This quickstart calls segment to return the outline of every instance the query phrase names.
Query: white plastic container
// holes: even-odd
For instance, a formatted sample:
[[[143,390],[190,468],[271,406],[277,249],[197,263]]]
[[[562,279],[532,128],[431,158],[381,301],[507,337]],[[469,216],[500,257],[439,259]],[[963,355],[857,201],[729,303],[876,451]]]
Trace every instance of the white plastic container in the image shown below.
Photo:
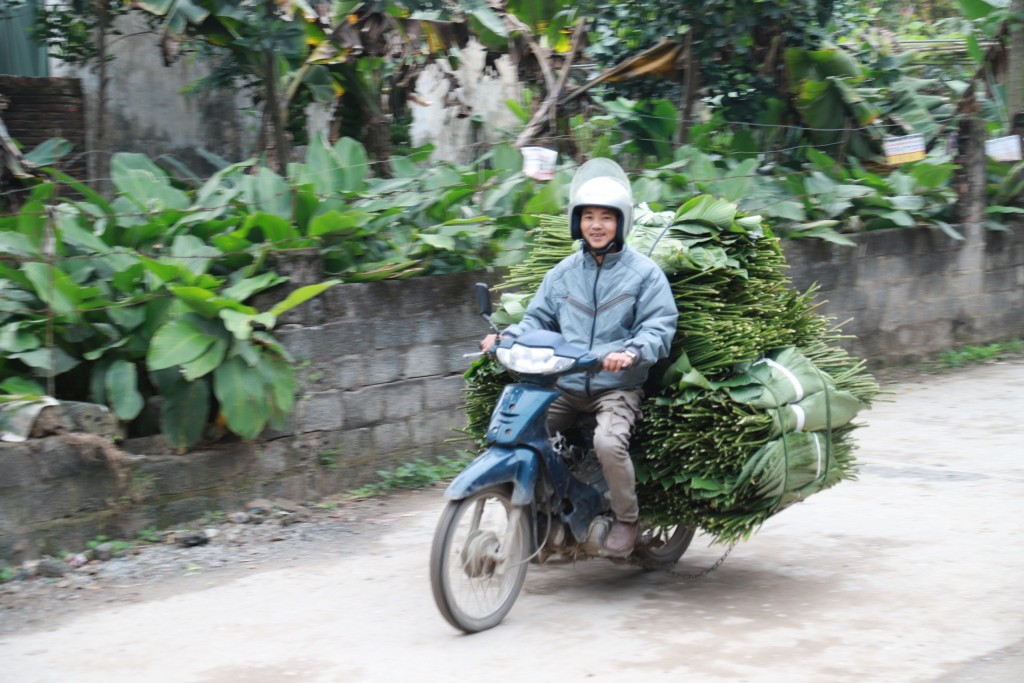
[[[523,156],[523,173],[529,177],[540,180],[549,180],[553,177],[558,154],[556,150],[540,147],[529,146],[521,148],[521,152]]]

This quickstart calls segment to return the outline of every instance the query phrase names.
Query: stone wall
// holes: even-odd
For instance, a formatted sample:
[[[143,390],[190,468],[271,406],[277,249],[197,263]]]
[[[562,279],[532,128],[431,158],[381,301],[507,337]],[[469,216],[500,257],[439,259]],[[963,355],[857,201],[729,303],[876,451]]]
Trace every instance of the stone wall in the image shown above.
[[[377,470],[454,451],[459,445],[447,443],[466,422],[460,407],[461,376],[469,363],[461,354],[474,351],[487,326],[476,314],[472,283],[496,277],[489,274],[460,274],[395,282],[339,285],[288,315],[277,332],[296,358],[302,386],[290,426],[253,443],[222,441],[184,456],[169,453],[158,438],[128,440],[120,446],[126,454],[121,477],[98,454],[96,444],[51,437],[20,444],[0,444],[0,562],[11,562],[62,549],[80,549],[97,534],[131,537],[144,528],[166,528],[217,510],[231,510],[256,497],[305,501],[372,482]],[[1024,224],[1004,233],[966,229],[967,241],[953,240],[934,230],[894,230],[856,236],[857,247],[842,247],[811,240],[785,243],[795,286],[802,290],[818,282],[823,314],[848,322],[843,330],[858,337],[845,342],[852,352],[877,366],[920,358],[956,345],[1024,337]],[[318,277],[315,269],[291,270],[296,286]]]
[[[339,285],[284,317],[277,334],[295,357],[301,386],[291,423],[283,431],[266,433],[257,443],[223,441],[182,456],[169,451],[160,438],[129,439],[120,445],[124,462],[112,469],[93,441],[80,442],[54,436],[17,444],[0,444],[0,563],[81,547],[100,534],[130,538],[145,528],[167,528],[214,511],[236,509],[255,497],[304,501],[351,489],[374,480],[377,471],[422,458],[454,453],[465,419],[460,407],[463,374],[470,362],[461,355],[478,350],[478,342],[487,332],[486,323],[476,315],[473,284],[494,276],[470,273],[398,282]],[[295,273],[298,286],[313,273]]]
[[[859,234],[854,249],[815,240],[786,241],[784,249],[795,286],[803,291],[816,282],[819,287],[820,312],[843,324],[843,332],[856,337],[843,343],[855,355],[867,359],[874,367],[918,360],[950,347],[1024,337],[1024,224],[1003,233],[970,226],[964,229],[967,240],[956,240],[935,229],[898,229]]]

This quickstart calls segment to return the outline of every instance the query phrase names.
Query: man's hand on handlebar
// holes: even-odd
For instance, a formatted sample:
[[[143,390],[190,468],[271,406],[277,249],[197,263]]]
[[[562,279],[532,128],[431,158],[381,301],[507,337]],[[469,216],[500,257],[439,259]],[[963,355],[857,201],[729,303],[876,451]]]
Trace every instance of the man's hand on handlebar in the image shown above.
[[[485,353],[492,353],[495,346],[498,340],[498,335],[493,333],[486,336],[480,343],[481,351]]]
[[[631,366],[634,362],[634,357],[626,352],[611,352],[606,355],[603,362],[602,370],[608,372],[619,372]]]

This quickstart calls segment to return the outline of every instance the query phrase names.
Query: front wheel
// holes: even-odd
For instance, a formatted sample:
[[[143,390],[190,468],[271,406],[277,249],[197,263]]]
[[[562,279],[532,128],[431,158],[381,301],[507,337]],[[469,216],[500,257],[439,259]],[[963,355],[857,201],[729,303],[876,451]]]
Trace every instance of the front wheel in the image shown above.
[[[634,556],[645,569],[668,569],[676,564],[688,548],[695,534],[696,529],[678,525],[673,526],[654,526],[643,530],[637,541]]]
[[[529,523],[525,507],[513,506],[505,488],[490,488],[463,499],[448,503],[438,523],[434,538],[430,561],[430,578],[435,601],[443,617],[455,627],[469,633],[486,630],[500,623],[512,607],[523,585],[529,561]]]

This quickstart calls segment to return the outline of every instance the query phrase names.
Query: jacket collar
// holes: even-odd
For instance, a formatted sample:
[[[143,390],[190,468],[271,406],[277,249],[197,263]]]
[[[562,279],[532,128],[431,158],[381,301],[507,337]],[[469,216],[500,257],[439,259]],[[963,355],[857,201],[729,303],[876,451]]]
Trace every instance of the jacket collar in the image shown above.
[[[618,251],[609,253],[604,255],[604,259],[601,268],[608,268],[612,267],[622,259],[625,253],[631,247],[625,246]],[[587,268],[597,268],[596,256],[587,248],[585,241],[581,247],[582,257]]]

